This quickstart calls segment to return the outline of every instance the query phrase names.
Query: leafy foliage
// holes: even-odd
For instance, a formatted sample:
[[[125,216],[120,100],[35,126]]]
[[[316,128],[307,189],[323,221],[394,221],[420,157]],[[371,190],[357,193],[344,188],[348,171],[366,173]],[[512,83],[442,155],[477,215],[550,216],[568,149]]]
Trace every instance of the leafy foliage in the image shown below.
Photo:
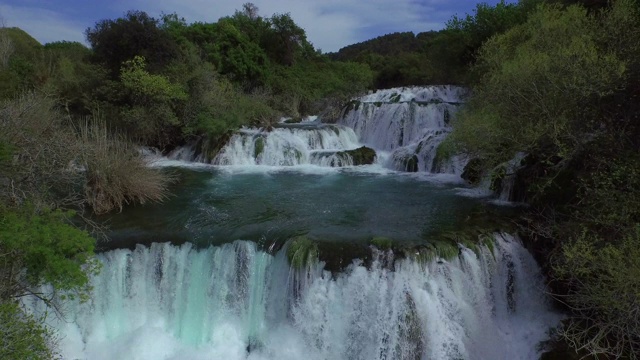
[[[569,293],[560,298],[568,301],[574,314],[573,321],[563,330],[563,334],[575,348],[585,350],[591,354],[606,354],[616,358],[637,358],[637,351],[640,347],[640,305],[637,301],[640,295],[640,224],[636,224],[636,229],[626,234],[615,243],[606,243],[602,246],[603,240],[586,231],[562,247],[562,259],[554,268],[556,276],[572,285]]]
[[[2,301],[0,304],[0,325],[0,357],[4,359],[53,359],[58,358],[57,354],[52,350],[55,346],[55,336],[52,331],[42,324],[41,320],[27,314],[22,311],[16,303]]]
[[[113,20],[104,20],[97,22],[93,28],[88,28],[85,33],[93,51],[95,60],[105,66],[115,78],[118,74],[123,63],[140,55],[146,59],[152,72],[157,71],[167,65],[173,60],[178,58],[180,51],[178,46],[170,34],[160,28],[160,21],[141,11],[128,11],[124,17]]]
[[[478,75],[469,71],[469,66],[475,63],[478,50],[490,38],[526,21],[528,15],[541,0],[523,0],[517,3],[509,3],[502,1],[494,6],[483,3],[478,4],[473,14],[462,17],[455,16],[447,22],[446,28],[438,32],[432,31],[415,34],[408,32],[389,34],[342,48],[330,57],[343,61],[354,61],[367,64],[375,71],[375,85],[379,88],[429,84],[467,84],[476,80]]]
[[[576,349],[594,355],[600,354],[635,359],[640,351],[637,271],[640,267],[638,225],[640,218],[638,210],[639,192],[637,176],[640,127],[640,107],[636,106],[640,84],[640,40],[640,10],[635,0],[619,0],[599,11],[576,5],[566,6],[555,4],[538,6],[528,17],[526,22],[488,40],[481,47],[475,71],[482,79],[475,87],[472,100],[459,115],[445,148],[464,152],[477,158],[486,169],[491,169],[520,152],[528,153],[516,175],[528,194],[532,208],[525,213],[523,230],[536,244],[544,246],[556,296],[568,306],[573,315],[561,334]]]
[[[599,48],[596,36],[600,30],[595,19],[587,17],[584,9],[574,6],[564,10],[555,6],[547,6],[534,13],[525,24],[514,28],[504,35],[489,40],[482,49],[478,67],[486,74],[479,86],[474,89],[475,95],[468,108],[458,118],[457,131],[451,141],[458,141],[465,146],[465,151],[491,160],[493,166],[507,160],[518,151],[533,152],[547,158],[554,156],[566,157],[578,150],[587,138],[586,134],[595,130],[596,123],[587,119],[584,110],[597,99],[611,94],[622,81],[625,67],[623,62]]]
[[[76,291],[81,296],[86,296],[89,275],[98,269],[97,264],[93,258],[94,240],[87,232],[79,229],[69,223],[69,219],[75,215],[71,212],[64,212],[59,210],[35,212],[28,207],[18,210],[1,210],[0,215],[0,248],[2,249],[3,269],[9,271],[19,265],[24,268],[25,274],[18,273],[2,282],[2,299],[6,299],[12,296],[22,296],[34,293],[32,289],[44,284],[49,284],[59,291]]]

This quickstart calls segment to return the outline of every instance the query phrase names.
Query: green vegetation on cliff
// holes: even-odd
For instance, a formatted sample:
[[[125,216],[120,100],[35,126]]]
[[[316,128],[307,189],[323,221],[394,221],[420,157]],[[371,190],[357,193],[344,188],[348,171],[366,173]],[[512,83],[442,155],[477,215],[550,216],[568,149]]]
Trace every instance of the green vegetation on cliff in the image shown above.
[[[639,90],[640,85],[640,6],[635,0],[618,0],[613,2],[572,1],[573,4],[542,3],[529,13],[525,21],[484,42],[478,52],[472,72],[477,78],[470,101],[454,122],[454,131],[443,147],[468,154],[475,159],[467,175],[476,179],[522,152],[526,154],[515,174],[522,197],[531,206],[521,218],[521,231],[542,255],[555,296],[567,306],[572,316],[561,333],[571,346],[588,354],[605,354],[614,358],[636,358],[639,353],[640,295],[640,256],[636,249],[640,248],[640,188],[638,183],[640,124]]]

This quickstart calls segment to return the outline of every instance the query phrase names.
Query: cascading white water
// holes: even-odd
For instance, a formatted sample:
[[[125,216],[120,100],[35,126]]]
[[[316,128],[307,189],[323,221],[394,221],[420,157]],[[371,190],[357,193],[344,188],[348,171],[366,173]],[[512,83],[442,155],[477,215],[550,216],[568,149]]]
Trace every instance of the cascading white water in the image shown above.
[[[398,88],[381,90],[355,100],[339,123],[354,129],[361,142],[378,150],[392,151],[390,166],[398,170],[407,170],[429,172],[450,172],[460,175],[464,166],[464,159],[456,159],[446,164],[434,164],[437,148],[450,131],[449,120],[463,100],[466,92],[464,88],[452,86],[430,86],[428,87]],[[409,161],[414,155],[417,162],[416,167]]]
[[[387,89],[378,91],[354,100],[337,125],[323,125],[313,116],[296,125],[281,124],[271,131],[253,128],[245,128],[235,133],[212,161],[215,165],[241,165],[292,166],[309,164],[327,167],[354,165],[350,157],[336,152],[358,148],[364,144],[375,149],[378,154],[378,162],[393,170],[450,173],[460,175],[468,159],[458,156],[444,160],[436,161],[436,149],[451,130],[449,122],[468,92],[465,88],[453,86],[427,86]],[[195,145],[175,149],[168,157],[173,160],[208,162],[202,155],[196,156]]]
[[[72,359],[399,359],[537,359],[537,342],[545,340],[547,328],[556,325],[559,319],[546,302],[542,278],[534,259],[513,237],[498,234],[494,251],[484,248],[477,254],[463,247],[458,258],[448,261],[442,259],[425,264],[409,259],[397,259],[394,265],[392,252],[379,253],[369,268],[356,261],[343,272],[333,275],[323,269],[322,262],[299,270],[291,270],[284,249],[273,256],[257,249],[254,243],[243,241],[197,250],[190,245],[154,244],[149,248],[138,245],[135,250],[115,250],[98,255],[104,266],[101,273],[91,280],[94,288],[90,301],[71,307],[67,321],[53,323],[61,332],[62,356]]]
[[[245,129],[233,135],[227,144],[215,158],[214,163],[220,165],[257,165],[280,166],[292,166],[306,164],[325,166],[337,166],[351,165],[351,159],[347,156],[338,157],[335,153],[346,150],[354,149],[360,146],[357,137],[352,129],[344,127],[318,124],[309,126],[276,128],[268,132],[255,129]]]
[[[351,158],[348,154],[338,154],[338,152],[354,149],[360,147],[357,137],[352,129],[336,125],[311,124],[283,126],[268,131],[252,128],[244,128],[236,132],[213,160],[215,165],[243,165],[292,166],[308,164],[323,166],[349,166],[354,164]],[[178,149],[168,156],[176,160],[186,160],[194,158],[194,148],[187,147]]]

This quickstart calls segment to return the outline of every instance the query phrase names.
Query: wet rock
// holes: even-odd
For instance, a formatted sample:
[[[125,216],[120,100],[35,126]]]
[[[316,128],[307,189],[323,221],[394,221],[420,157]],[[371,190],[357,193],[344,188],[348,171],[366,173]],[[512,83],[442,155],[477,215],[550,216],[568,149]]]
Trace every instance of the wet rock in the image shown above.
[[[484,171],[484,162],[479,158],[472,158],[465,166],[461,175],[461,178],[471,184],[475,185],[479,183],[482,179]]]
[[[263,153],[265,145],[265,140],[263,137],[259,137],[255,140],[254,147],[254,158],[256,158],[257,159],[259,155]]]
[[[349,155],[353,160],[353,165],[366,165],[373,164],[376,157],[376,152],[372,149],[364,146],[356,149],[338,152],[337,155]]]

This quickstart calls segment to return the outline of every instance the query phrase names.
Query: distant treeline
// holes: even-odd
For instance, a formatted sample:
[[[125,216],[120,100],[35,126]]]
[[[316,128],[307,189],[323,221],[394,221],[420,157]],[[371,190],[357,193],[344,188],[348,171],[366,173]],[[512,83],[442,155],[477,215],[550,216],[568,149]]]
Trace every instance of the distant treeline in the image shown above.
[[[535,0],[522,0],[518,2],[508,2],[502,1],[494,6],[484,3],[479,3],[472,14],[468,14],[462,17],[456,16],[447,21],[444,29],[439,31],[426,31],[415,34],[411,32],[401,32],[389,34],[341,48],[338,52],[327,54],[331,59],[342,61],[351,61],[369,65],[375,74],[374,87],[381,88],[415,85],[439,85],[444,84],[469,85],[478,79],[472,68],[482,44],[494,35],[502,33],[527,19],[527,14],[543,1]],[[550,0],[545,2],[566,5],[578,3],[589,9],[596,10],[606,6],[607,0]]]

